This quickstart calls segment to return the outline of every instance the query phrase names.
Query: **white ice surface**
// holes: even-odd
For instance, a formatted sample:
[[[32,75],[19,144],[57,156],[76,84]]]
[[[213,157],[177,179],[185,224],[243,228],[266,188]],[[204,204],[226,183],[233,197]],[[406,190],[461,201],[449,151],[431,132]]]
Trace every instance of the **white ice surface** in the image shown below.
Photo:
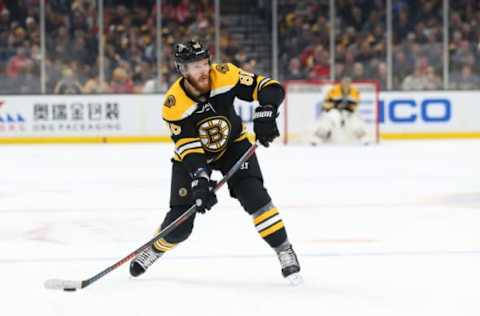
[[[85,289],[75,292],[50,291],[43,288],[44,281],[50,278],[81,280],[91,277],[117,261],[149,239],[167,211],[169,194],[171,145],[161,144],[137,145],[106,145],[4,146],[0,148],[0,315],[63,315],[76,316],[99,315],[189,315],[239,315],[243,316],[268,315],[367,315],[480,316],[480,141],[388,142],[372,147],[275,147],[258,150],[266,185],[286,224],[289,236],[301,260],[305,285],[293,289],[281,276],[277,259],[269,247],[258,236],[249,217],[224,189],[219,193],[219,204],[208,214],[197,218],[194,232],[189,240],[164,257],[139,279],[130,279],[127,263]]]

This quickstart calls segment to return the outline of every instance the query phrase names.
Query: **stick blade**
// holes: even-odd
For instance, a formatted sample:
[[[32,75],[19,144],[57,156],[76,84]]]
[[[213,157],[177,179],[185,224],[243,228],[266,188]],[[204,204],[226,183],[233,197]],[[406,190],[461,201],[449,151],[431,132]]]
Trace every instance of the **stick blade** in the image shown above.
[[[45,281],[44,285],[46,289],[55,290],[75,291],[75,290],[83,288],[82,287],[82,282],[80,281],[65,280],[59,279],[50,279]]]

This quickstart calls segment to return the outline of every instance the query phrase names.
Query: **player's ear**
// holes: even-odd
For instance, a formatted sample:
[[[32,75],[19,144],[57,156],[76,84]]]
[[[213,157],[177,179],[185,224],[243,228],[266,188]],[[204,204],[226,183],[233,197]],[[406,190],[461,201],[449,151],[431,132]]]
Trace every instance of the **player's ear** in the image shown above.
[[[177,63],[176,61],[175,65],[178,73],[183,76],[185,77],[186,73],[186,66],[185,64]]]

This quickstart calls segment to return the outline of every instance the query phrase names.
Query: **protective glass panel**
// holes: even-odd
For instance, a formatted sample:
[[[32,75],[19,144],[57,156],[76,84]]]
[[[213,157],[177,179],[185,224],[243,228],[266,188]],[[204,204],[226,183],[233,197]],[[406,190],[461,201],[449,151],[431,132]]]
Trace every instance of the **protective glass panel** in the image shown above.
[[[356,81],[371,80],[378,80],[381,88],[386,90],[387,76],[386,53],[386,0],[377,0],[375,1],[335,1],[336,22],[335,43],[335,78],[338,79],[347,76]]]
[[[113,0],[104,2],[104,32],[105,40],[103,66],[106,84],[109,93],[142,93],[146,83],[150,80],[156,77],[157,64],[156,63],[156,12],[155,1],[116,1]]]
[[[436,90],[443,88],[443,16],[442,1],[410,0],[412,1],[394,0],[392,8],[393,14],[393,88],[397,90]]]
[[[449,88],[460,90],[472,90],[480,88],[480,63],[477,61],[480,60],[480,2],[472,0],[459,0],[455,1],[450,1],[449,28]]]
[[[329,0],[307,1],[283,0],[278,0],[278,59],[279,77],[281,80],[330,79],[330,43],[329,4]]]
[[[272,16],[271,1],[266,1],[246,0],[242,1],[230,0],[221,1],[220,7],[221,23],[220,47],[221,51],[220,62],[230,62],[238,66],[247,71],[272,76]]]
[[[98,57],[97,22],[97,7],[95,1],[46,1],[45,24],[46,51],[45,55],[46,71],[46,92],[57,94],[75,94],[99,92],[99,87],[97,83],[98,73],[97,61]]]
[[[215,50],[215,23],[214,0],[200,0],[196,1],[178,0],[162,0],[162,66],[162,74],[168,84],[173,83],[179,76],[176,70],[174,62],[174,53],[173,48],[175,43],[181,41],[186,41],[192,39],[199,41],[208,46],[213,61]]]
[[[7,94],[36,94],[41,93],[41,83],[40,79],[41,67],[41,63],[40,8],[38,4],[33,5],[25,1],[0,1],[0,93]]]

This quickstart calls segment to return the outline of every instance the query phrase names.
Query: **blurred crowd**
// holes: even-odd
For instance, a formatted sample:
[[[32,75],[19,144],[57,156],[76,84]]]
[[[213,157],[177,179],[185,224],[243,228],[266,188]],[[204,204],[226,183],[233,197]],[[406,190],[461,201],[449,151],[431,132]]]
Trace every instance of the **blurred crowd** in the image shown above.
[[[157,67],[156,0],[105,0],[103,21],[104,25],[104,56],[103,63],[105,79],[100,83],[99,74],[100,61],[99,52],[97,0],[47,0],[46,5],[45,19],[46,27],[46,49],[45,54],[47,93],[75,94],[80,93],[148,93],[165,91],[167,84],[174,81],[177,76],[174,66],[172,52],[173,44],[179,39],[189,38],[193,34],[202,41],[214,46],[213,2],[209,0],[162,0],[162,35],[161,67]],[[40,93],[40,86],[41,60],[40,43],[39,0],[10,1],[0,0],[0,75],[2,79],[0,89],[8,93]]]
[[[451,2],[451,13],[449,18],[450,24],[449,57],[450,55],[450,72],[452,75],[450,79],[450,88],[457,89],[480,89],[480,56],[480,1],[472,0],[457,0]]]
[[[163,92],[177,77],[173,61],[173,44],[177,41],[193,37],[208,44],[212,53],[215,51],[214,0],[162,0],[161,65],[157,68],[156,0],[104,0],[104,81],[100,82],[99,75],[98,0],[47,0],[45,16],[46,30],[45,72],[47,93],[142,93]],[[279,30],[279,75],[281,80],[310,79],[329,79],[332,71],[336,78],[348,76],[355,80],[378,80],[382,89],[387,88],[386,0],[335,0],[335,59],[331,70],[329,0],[278,0]],[[443,21],[442,0],[393,0],[393,88],[397,90],[430,90],[443,88]],[[32,94],[41,92],[41,44],[39,0],[8,1],[0,0],[0,93],[17,93]],[[450,1],[448,56],[449,89],[479,89],[480,83],[480,31],[480,1],[472,0]],[[222,61],[231,61],[251,72],[256,70],[256,62],[232,35],[223,32],[220,39]],[[268,19],[266,12],[257,18]]]
[[[308,1],[280,0],[279,13],[281,17],[280,26],[280,56],[283,79],[329,79],[332,70],[337,78],[348,76],[355,80],[378,80],[382,89],[387,88],[386,39],[386,0],[335,0],[335,50],[334,70],[330,66],[330,40],[329,1]],[[443,57],[443,0],[393,0],[393,57],[392,68],[393,90],[427,90],[442,89],[444,68]],[[474,61],[480,60],[480,1],[472,0],[450,1],[448,56],[449,54],[449,89],[478,89],[480,85],[480,63]]]
[[[335,21],[334,26],[335,40],[333,49],[335,52],[334,69],[331,69],[330,50],[331,52],[330,36],[331,30],[329,1],[306,1],[280,0],[280,14],[283,18],[280,24],[281,41],[280,45],[282,69],[285,79],[307,79],[324,80],[329,79],[333,70],[336,78],[348,76],[355,80],[386,79],[386,43],[385,36],[386,32],[385,23],[386,17],[384,0],[340,0],[335,2]]]

